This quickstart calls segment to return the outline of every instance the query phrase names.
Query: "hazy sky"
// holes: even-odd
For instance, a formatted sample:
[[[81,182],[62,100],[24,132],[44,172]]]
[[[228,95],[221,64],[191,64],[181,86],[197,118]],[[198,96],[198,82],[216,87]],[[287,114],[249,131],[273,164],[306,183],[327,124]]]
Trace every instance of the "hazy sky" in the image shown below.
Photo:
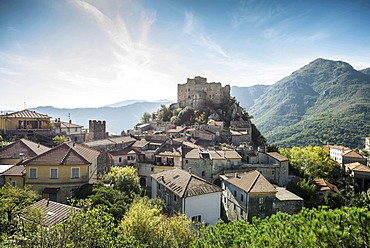
[[[356,69],[370,68],[370,1],[342,0],[273,0],[269,1],[199,0],[60,0],[0,0],[0,83],[1,89],[0,108],[17,110],[39,106],[50,106],[71,108],[80,107],[97,107],[131,99],[150,100],[165,99],[176,100],[177,83],[185,83],[187,78],[198,76],[208,77],[208,82],[219,82],[236,86],[250,86],[256,84],[272,84],[319,57],[348,62]]]

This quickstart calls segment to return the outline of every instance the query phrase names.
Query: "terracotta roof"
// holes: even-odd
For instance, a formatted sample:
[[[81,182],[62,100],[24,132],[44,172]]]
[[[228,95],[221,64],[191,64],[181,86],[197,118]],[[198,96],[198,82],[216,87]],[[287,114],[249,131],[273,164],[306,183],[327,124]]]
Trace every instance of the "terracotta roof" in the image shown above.
[[[60,203],[46,200],[47,199],[43,199],[35,203],[24,209],[23,213],[25,213],[27,209],[31,208],[40,210],[42,214],[43,220],[42,224],[45,226],[49,227],[63,222],[68,219],[69,215],[77,211],[82,211],[81,209]],[[26,219],[26,216],[23,216],[24,219]]]
[[[280,162],[288,161],[288,159],[282,155],[276,152],[269,152],[265,154],[267,154],[267,155],[275,159]]]
[[[3,117],[10,118],[31,118],[29,119],[40,118],[44,119],[47,118],[51,118],[50,116],[42,114],[40,114],[34,111],[31,111],[26,109],[24,110],[12,113],[2,115]]]
[[[72,142],[68,142],[51,149],[48,151],[35,157],[25,161],[21,164],[30,165],[69,165],[73,164],[77,165],[82,164],[92,164],[93,160],[97,158],[100,153],[98,151],[76,144]]]
[[[138,140],[131,146],[137,148],[142,148],[149,144],[149,142],[145,140]]]
[[[125,155],[134,154],[140,154],[140,151],[137,150],[131,147],[126,147],[126,148],[116,151],[107,152],[113,156]]]
[[[354,162],[354,163],[345,164],[345,168],[346,167],[353,171],[366,172],[370,172],[370,168],[369,167],[358,162]]]
[[[361,154],[355,151],[351,150],[346,150],[348,151],[344,151],[342,155],[346,157],[351,157],[364,158]]]
[[[201,195],[218,192],[220,192],[223,190],[221,188],[195,175],[180,169],[177,168],[164,171],[151,175],[157,182],[163,185],[182,198]]]
[[[170,133],[178,133],[183,131],[188,128],[180,126],[177,126],[173,129],[168,130],[165,132]]]
[[[198,148],[183,148],[183,157],[186,159],[198,159],[202,158],[200,152]]]
[[[337,149],[345,151],[346,150],[350,150],[352,149],[342,146],[332,146],[330,145],[328,146],[330,150],[331,148],[336,149]]]
[[[340,194],[340,192],[335,185],[332,184],[323,179],[315,179],[317,180],[312,180],[312,183],[316,185],[316,191],[324,191],[331,190],[339,194]]]
[[[21,139],[7,146],[0,149],[0,158],[8,158],[17,159],[20,157],[19,153],[23,153],[24,159],[28,159],[34,157],[47,151],[51,149],[47,147],[33,142],[26,139]]]
[[[276,188],[260,173],[255,170],[250,172],[238,174],[235,176],[229,177],[225,180],[248,193],[273,193],[277,192]]]
[[[2,173],[1,174],[1,175],[6,176],[22,176],[24,174],[26,167],[23,165],[14,165]]]

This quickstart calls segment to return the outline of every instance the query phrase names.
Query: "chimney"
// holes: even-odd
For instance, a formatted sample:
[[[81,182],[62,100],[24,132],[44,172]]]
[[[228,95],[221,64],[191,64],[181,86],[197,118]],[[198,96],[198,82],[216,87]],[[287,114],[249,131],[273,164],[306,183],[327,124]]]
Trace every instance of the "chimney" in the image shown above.
[[[49,198],[47,198],[47,202],[46,205],[48,208],[49,204]]]
[[[71,120],[69,120],[69,124],[71,124]]]
[[[162,174],[161,179],[164,183],[164,176]]]
[[[22,162],[24,159],[24,154],[23,153],[19,153],[19,162]]]
[[[190,168],[189,166],[188,171],[191,175],[192,171],[191,173],[191,167]]]

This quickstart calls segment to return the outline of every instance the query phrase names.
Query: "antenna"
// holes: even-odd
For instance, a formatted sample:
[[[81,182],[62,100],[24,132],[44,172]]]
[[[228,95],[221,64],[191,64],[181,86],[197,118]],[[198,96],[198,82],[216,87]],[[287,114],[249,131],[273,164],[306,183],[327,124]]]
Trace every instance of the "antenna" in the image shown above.
[[[24,109],[26,109],[26,102],[24,102]]]

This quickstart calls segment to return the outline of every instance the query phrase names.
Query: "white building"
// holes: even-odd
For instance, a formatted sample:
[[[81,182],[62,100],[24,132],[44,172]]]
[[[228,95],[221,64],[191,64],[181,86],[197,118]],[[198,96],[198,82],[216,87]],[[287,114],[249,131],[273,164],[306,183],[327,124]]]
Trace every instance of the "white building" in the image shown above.
[[[164,171],[152,175],[152,198],[159,198],[164,200],[167,207],[170,210],[171,214],[184,214],[195,222],[204,222],[207,224],[213,225],[220,221],[221,203],[221,195],[222,189],[193,174],[177,168]]]

